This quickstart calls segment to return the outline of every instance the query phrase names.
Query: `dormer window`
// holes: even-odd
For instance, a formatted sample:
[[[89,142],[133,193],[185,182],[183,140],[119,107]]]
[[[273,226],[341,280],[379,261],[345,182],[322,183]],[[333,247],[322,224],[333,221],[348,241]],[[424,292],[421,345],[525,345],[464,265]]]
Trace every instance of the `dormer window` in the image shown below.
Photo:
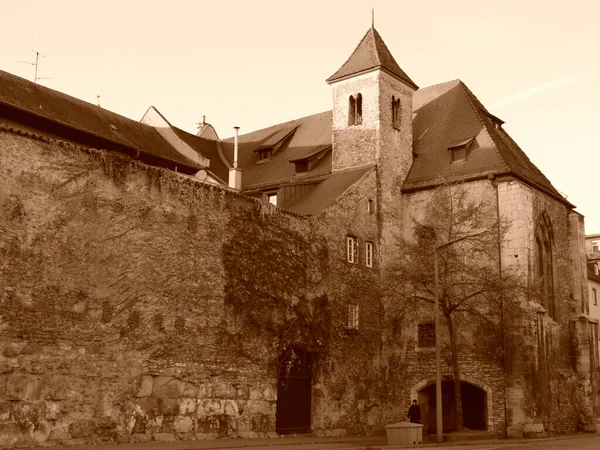
[[[450,152],[451,159],[451,163],[457,162],[466,160],[469,156],[472,145],[476,137],[474,137],[459,143],[448,148]]]
[[[295,162],[295,174],[308,172],[309,168],[309,164],[308,160],[301,160]]]
[[[461,160],[466,160],[467,156],[467,146],[451,149],[451,158],[452,162],[463,161]]]
[[[348,125],[350,126],[357,125],[362,123],[362,96],[360,93],[355,97],[351,95],[349,98],[348,117]]]
[[[400,130],[401,120],[401,102],[399,98],[394,98],[396,97],[392,96],[392,122],[393,128]]]
[[[266,149],[268,150],[261,150],[259,153],[260,162],[261,161],[266,161],[270,160],[272,155],[272,150],[270,149]]]

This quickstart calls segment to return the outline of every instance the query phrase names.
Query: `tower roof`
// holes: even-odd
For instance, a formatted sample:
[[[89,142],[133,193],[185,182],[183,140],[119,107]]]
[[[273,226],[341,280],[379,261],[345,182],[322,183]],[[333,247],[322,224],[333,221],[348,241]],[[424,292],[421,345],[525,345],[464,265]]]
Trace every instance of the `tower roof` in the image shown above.
[[[391,54],[389,50],[381,37],[373,26],[367,32],[351,55],[338,71],[326,80],[330,84],[339,80],[378,68],[382,68],[399,78],[416,89],[419,88],[400,67]]]

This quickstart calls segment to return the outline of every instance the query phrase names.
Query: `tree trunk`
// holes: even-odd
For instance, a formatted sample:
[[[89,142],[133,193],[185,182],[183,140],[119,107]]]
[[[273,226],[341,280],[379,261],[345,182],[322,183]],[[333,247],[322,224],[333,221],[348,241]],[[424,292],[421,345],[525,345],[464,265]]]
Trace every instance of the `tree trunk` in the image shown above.
[[[453,324],[451,314],[445,314],[449,333],[451,350],[451,355],[454,377],[455,402],[456,426],[458,432],[463,431],[463,412],[462,407],[461,384],[461,378],[458,357],[458,346],[456,338],[456,333]]]

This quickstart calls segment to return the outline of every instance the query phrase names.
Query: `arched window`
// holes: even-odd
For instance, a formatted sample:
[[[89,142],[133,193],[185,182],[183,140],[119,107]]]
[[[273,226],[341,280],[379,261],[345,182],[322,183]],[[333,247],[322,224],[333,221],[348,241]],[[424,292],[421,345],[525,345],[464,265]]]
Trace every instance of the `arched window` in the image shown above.
[[[539,218],[535,233],[536,269],[535,273],[537,282],[540,290],[540,304],[544,307],[551,318],[556,319],[556,310],[554,290],[554,241],[552,227],[550,219],[545,212]]]
[[[349,96],[348,117],[348,125],[350,126],[355,125],[356,115],[355,116],[356,110],[356,102],[353,96]]]
[[[400,99],[398,99],[393,96],[392,97],[392,124],[395,129],[400,129],[401,119],[401,104]]]
[[[361,124],[362,122],[362,96],[360,93],[357,95],[356,102],[356,119],[355,123],[357,124]]]
[[[350,126],[357,125],[362,123],[362,96],[359,92],[356,97],[352,96],[349,97],[348,114],[348,125]]]

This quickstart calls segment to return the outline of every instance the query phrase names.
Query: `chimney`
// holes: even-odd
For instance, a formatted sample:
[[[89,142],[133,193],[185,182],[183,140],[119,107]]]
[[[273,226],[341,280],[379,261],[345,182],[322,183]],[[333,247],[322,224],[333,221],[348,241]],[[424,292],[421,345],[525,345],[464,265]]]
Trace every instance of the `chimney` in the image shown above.
[[[239,144],[238,145],[239,126],[234,127],[235,132],[234,137],[234,154],[233,167],[229,171],[229,187],[237,191],[241,191],[242,183],[242,176],[241,169],[238,169],[238,150]]]

